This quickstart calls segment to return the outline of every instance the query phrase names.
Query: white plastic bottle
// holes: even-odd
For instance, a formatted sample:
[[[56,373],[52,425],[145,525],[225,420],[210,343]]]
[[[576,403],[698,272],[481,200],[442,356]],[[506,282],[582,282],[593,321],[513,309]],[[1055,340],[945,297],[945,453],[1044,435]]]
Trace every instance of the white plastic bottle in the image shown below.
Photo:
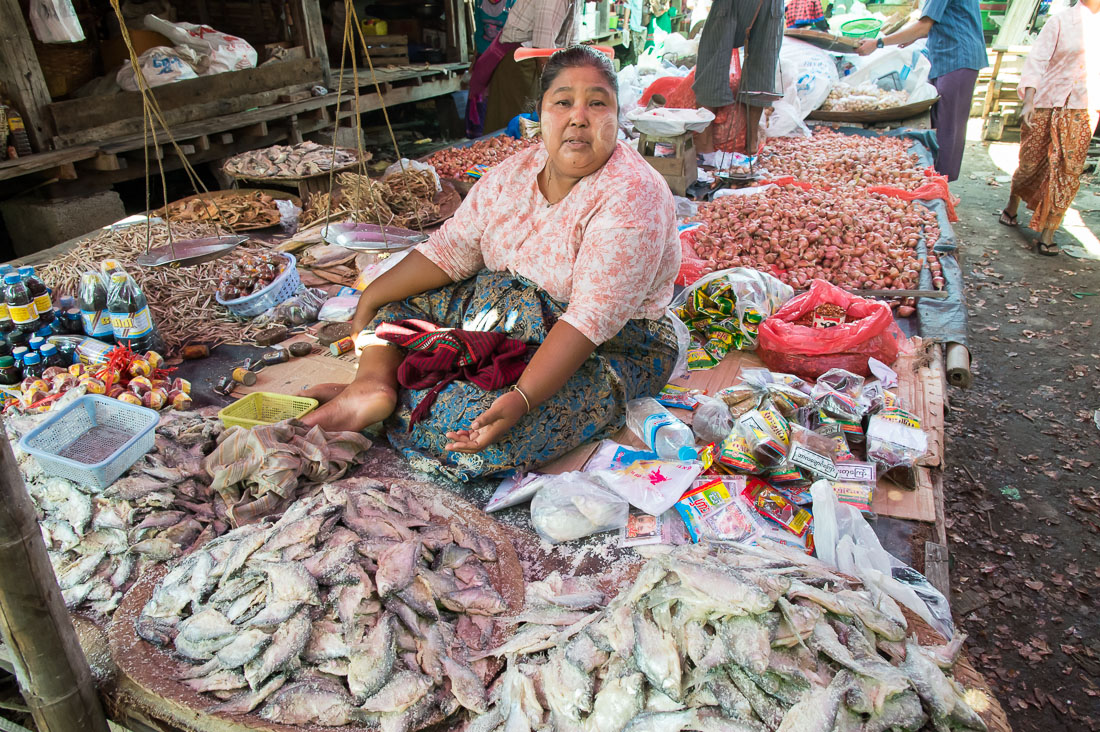
[[[695,440],[691,429],[653,398],[640,398],[627,402],[627,426],[647,447],[656,452],[662,460],[690,460],[697,459],[697,455],[693,448]]]

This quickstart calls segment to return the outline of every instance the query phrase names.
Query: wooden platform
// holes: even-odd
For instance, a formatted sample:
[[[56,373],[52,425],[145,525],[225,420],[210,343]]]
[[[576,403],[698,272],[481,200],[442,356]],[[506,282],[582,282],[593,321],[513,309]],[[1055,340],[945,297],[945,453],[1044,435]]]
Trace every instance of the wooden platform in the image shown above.
[[[872,511],[881,516],[937,524],[936,473],[942,464],[944,439],[944,388],[942,357],[937,346],[926,352],[920,339],[913,339],[913,351],[901,356],[894,366],[899,375],[898,395],[906,406],[921,419],[929,438],[929,452],[919,463],[916,490],[906,490],[881,478],[874,495]],[[259,372],[256,385],[238,390],[242,394],[257,391],[296,394],[305,388],[325,382],[347,383],[354,377],[357,361],[353,354],[334,356],[325,348],[315,347],[313,354],[284,364],[268,367]],[[733,352],[715,369],[694,372],[685,380],[673,380],[678,384],[710,394],[738,382],[741,368],[764,365],[752,352]],[[582,469],[597,447],[597,443],[589,443],[542,467],[540,471],[554,474]],[[641,442],[625,427],[612,437],[616,442],[641,448]],[[676,409],[675,414],[690,423],[691,412]],[[313,340],[308,336],[297,336],[292,340]]]

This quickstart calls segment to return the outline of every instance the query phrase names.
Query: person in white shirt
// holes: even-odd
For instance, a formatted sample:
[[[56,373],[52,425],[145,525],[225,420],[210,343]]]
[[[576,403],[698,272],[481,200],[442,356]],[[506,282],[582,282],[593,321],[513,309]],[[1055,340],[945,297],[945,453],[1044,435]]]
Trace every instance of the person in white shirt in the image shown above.
[[[1060,12],[1049,19],[1033,44],[1022,69],[1018,92],[1023,101],[1021,119],[1023,124],[1018,167],[1014,175],[1009,201],[999,218],[1001,225],[1017,226],[1017,211],[1022,200],[1033,212],[1028,227],[1040,233],[1037,250],[1040,255],[1053,256],[1061,251],[1052,238],[1078,191],[1090,141],[1097,124],[1100,98],[1100,0],[1079,0],[1077,5]]]

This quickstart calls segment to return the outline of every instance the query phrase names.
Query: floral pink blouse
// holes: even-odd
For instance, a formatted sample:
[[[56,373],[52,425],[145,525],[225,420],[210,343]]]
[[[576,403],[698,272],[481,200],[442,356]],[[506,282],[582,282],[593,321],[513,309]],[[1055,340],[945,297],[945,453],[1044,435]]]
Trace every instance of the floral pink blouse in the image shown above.
[[[537,176],[547,161],[547,152],[542,144],[519,152],[494,168],[474,186],[456,214],[418,249],[456,282],[471,277],[482,269],[511,272],[535,283],[552,297],[568,305],[562,318],[598,345],[614,337],[630,318],[658,319],[663,316],[673,294],[673,282],[680,266],[681,252],[676,229],[674,201],[665,181],[629,146],[620,140],[608,162],[598,171],[580,180],[563,200],[551,206],[538,188]]]

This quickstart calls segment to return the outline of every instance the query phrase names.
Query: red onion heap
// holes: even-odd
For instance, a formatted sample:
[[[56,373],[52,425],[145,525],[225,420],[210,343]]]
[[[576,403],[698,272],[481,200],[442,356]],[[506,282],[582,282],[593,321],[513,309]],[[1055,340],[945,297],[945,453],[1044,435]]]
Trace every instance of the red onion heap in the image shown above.
[[[788,175],[819,188],[838,186],[859,186],[885,185],[912,191],[925,181],[917,156],[908,152],[913,141],[894,137],[862,137],[838,133],[828,128],[818,127],[811,138],[789,137],[769,138],[761,165],[773,179]]]
[[[696,236],[696,253],[707,262],[706,271],[742,266],[770,273],[798,290],[817,277],[847,289],[917,289],[924,261],[917,256],[917,246],[923,234],[928,242],[935,242],[940,235],[935,213],[923,206],[846,187],[830,191],[806,190],[790,185],[747,196],[729,196],[701,205],[692,221],[702,222],[706,228]],[[942,273],[932,271],[942,285]]]
[[[539,138],[516,139],[508,135],[502,135],[478,141],[467,147],[439,150],[424,161],[434,166],[440,178],[458,179],[468,181],[475,179],[471,176],[466,175],[466,171],[476,164],[483,164],[492,167],[519,151],[541,142]]]

